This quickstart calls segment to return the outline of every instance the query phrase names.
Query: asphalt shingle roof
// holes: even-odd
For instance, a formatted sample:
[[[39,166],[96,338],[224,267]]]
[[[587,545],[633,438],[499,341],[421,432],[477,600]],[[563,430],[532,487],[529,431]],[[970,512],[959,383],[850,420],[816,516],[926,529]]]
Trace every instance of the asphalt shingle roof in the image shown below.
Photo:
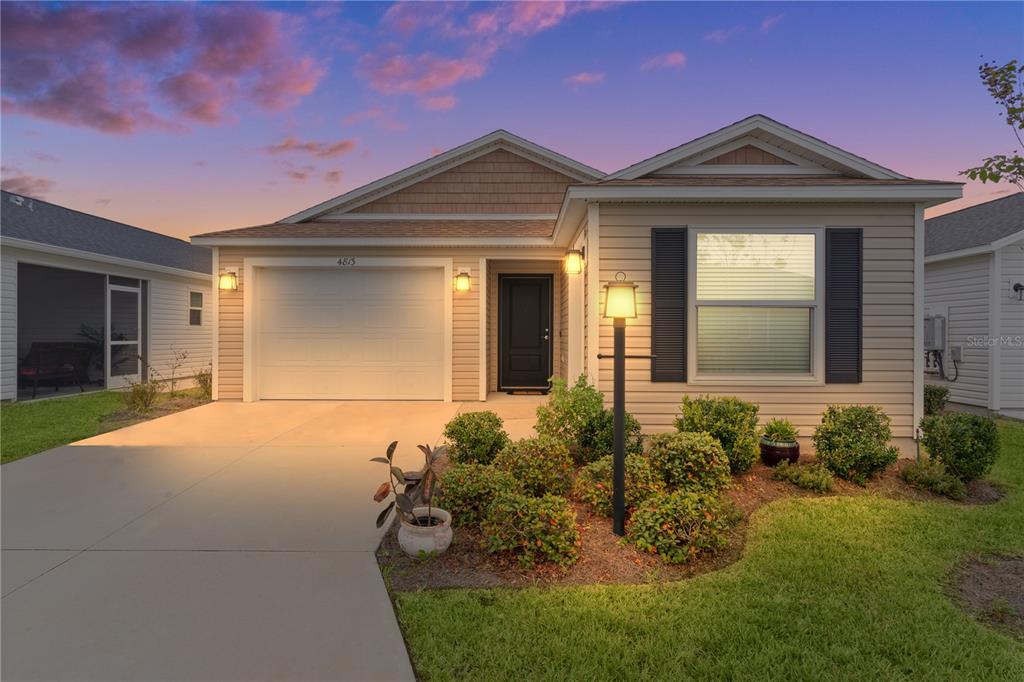
[[[208,274],[212,272],[211,252],[207,248],[195,246],[178,239],[71,209],[47,202],[2,191],[0,198],[0,235],[13,238],[168,267]]]
[[[316,221],[291,224],[279,223],[220,231],[197,235],[193,238],[212,237],[263,238],[326,238],[349,237],[527,237],[550,237],[553,231],[554,220],[509,219],[495,220],[435,220],[361,221]]]
[[[1024,193],[1018,193],[926,220],[925,255],[929,256],[981,246],[987,245],[1024,229]]]

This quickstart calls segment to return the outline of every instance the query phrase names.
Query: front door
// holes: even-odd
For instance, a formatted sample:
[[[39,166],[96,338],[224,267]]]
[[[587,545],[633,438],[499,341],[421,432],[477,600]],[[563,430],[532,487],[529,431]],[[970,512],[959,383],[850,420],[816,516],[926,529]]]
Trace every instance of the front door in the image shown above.
[[[552,372],[552,303],[553,275],[499,275],[499,390],[530,389],[547,389]]]

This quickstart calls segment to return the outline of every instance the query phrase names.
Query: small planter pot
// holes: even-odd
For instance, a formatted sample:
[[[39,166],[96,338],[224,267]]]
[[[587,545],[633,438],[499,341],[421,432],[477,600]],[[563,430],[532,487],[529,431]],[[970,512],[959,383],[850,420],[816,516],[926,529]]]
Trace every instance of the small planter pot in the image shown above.
[[[406,554],[417,559],[424,554],[443,553],[451,544],[453,536],[453,530],[451,526],[451,514],[439,508],[422,506],[413,508],[413,517],[426,519],[428,515],[435,520],[435,525],[427,526],[413,525],[402,516],[398,533],[398,540],[401,547]]]
[[[794,441],[773,441],[762,438],[760,441],[760,453],[762,462],[766,465],[772,467],[776,466],[783,461],[787,461],[792,464],[797,463],[799,456],[799,443]]]

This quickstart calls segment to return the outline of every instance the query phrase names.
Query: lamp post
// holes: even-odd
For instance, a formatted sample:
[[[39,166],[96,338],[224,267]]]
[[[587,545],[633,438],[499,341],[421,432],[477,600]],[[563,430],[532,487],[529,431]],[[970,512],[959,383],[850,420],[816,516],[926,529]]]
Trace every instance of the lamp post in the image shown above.
[[[624,500],[625,472],[625,328],[627,318],[636,318],[636,285],[626,280],[624,273],[618,272],[614,282],[609,282],[605,288],[605,300],[604,317],[613,319],[614,334],[613,397],[614,421],[613,494],[613,532],[622,537],[625,533],[625,504]]]

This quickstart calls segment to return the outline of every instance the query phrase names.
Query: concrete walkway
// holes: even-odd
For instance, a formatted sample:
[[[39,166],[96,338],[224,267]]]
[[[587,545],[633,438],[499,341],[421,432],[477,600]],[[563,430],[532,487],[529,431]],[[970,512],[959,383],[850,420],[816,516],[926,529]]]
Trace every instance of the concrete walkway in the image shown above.
[[[485,404],[289,402],[217,403],[92,438],[3,466],[2,641],[4,680],[409,680],[414,675],[373,553],[382,535],[372,523],[380,508],[371,501],[372,491],[385,476],[381,465],[367,462],[393,440],[399,440],[398,463],[409,468],[420,464],[416,443],[440,443],[443,425],[461,409],[496,409],[515,438],[531,434],[537,398],[498,398]]]

